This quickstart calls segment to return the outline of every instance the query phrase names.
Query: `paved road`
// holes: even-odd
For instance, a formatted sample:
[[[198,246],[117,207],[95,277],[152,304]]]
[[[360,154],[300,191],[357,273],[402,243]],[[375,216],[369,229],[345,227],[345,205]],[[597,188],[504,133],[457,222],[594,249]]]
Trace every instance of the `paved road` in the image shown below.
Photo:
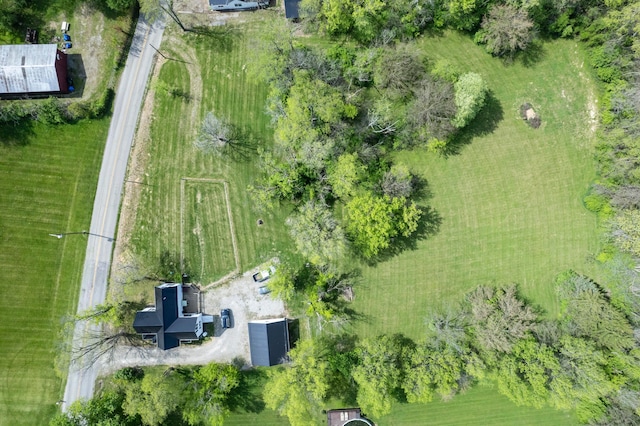
[[[95,198],[90,228],[78,306],[78,313],[103,302],[104,302],[118,216],[126,169],[143,97],[149,76],[155,51],[150,45],[159,47],[164,29],[164,23],[157,22],[150,26],[141,15],[138,21],[125,67],[116,94],[113,115],[108,135]],[[98,366],[90,365],[85,358],[71,364],[62,405],[63,412],[73,402],[79,399],[88,399],[93,396],[95,381],[98,374]],[[86,340],[88,334],[95,330],[94,326],[81,323],[76,325],[73,338],[75,346]]]

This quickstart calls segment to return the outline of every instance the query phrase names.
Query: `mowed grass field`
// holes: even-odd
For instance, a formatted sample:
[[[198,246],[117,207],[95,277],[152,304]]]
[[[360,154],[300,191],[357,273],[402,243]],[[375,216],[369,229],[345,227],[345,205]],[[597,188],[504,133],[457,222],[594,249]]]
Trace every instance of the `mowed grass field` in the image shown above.
[[[209,282],[220,278],[235,270],[235,262],[231,224],[228,215],[224,184],[220,182],[183,180],[184,194],[182,205],[184,226],[182,231],[183,235],[182,245],[185,258],[190,259],[190,268],[202,281]]]
[[[259,176],[256,149],[272,144],[272,130],[265,112],[267,87],[252,79],[247,70],[250,46],[254,37],[259,37],[259,21],[253,24],[208,38],[185,38],[181,35],[166,35],[162,47],[174,57],[186,62],[170,61],[163,64],[159,74],[160,86],[179,89],[189,96],[173,96],[166,90],[156,90],[149,156],[150,160],[145,169],[145,178],[131,241],[133,252],[143,264],[153,267],[163,251],[180,252],[180,183],[182,178],[222,180],[228,184],[232,218],[238,245],[239,270],[243,272],[281,253],[282,248],[290,247],[290,241],[283,224],[288,212],[267,213],[256,210],[247,187]],[[204,239],[207,252],[198,252],[198,246],[185,249],[184,258],[194,271],[203,270],[202,284],[206,284],[236,268],[230,239],[226,230],[228,219],[222,196],[218,191],[223,186],[197,183],[200,192],[200,204],[187,206],[189,220],[193,226],[195,219],[212,233]],[[210,110],[241,130],[245,136],[242,145],[229,156],[220,157],[197,150],[193,144],[204,117]],[[183,235],[193,244],[199,244],[194,238],[193,227]],[[208,209],[210,216],[205,217],[203,209]],[[264,224],[258,227],[257,220],[262,219]]]
[[[61,239],[50,237],[49,233],[76,232],[88,229],[101,159],[109,121],[99,120],[67,126],[26,126],[16,135],[16,129],[0,127],[0,257],[3,278],[0,285],[0,425],[46,425],[57,409],[55,403],[62,397],[64,380],[57,376],[54,366],[62,317],[75,312],[87,240],[81,235],[70,235]],[[11,144],[16,140],[27,141],[23,144]]]
[[[430,311],[456,304],[475,285],[519,283],[524,295],[554,316],[558,309],[553,286],[554,276],[570,267],[582,272],[590,269],[589,257],[597,250],[596,219],[580,203],[595,173],[592,151],[593,136],[589,124],[589,105],[596,101],[589,91],[593,88],[578,45],[570,41],[558,41],[545,44],[537,61],[526,66],[519,62],[507,65],[491,57],[464,36],[448,32],[442,36],[425,38],[420,45],[431,59],[447,58],[465,71],[481,72],[492,92],[487,106],[459,141],[458,154],[443,158],[420,150],[396,153],[396,161],[406,163],[428,181],[432,196],[423,202],[432,206],[442,219],[437,235],[417,242],[416,247],[374,266],[363,265],[353,307],[362,315],[352,329],[362,336],[401,332],[417,340],[423,336],[424,318]],[[246,71],[251,52],[251,40],[260,35],[260,23],[253,22],[218,38],[200,39],[169,37],[162,47],[185,62],[170,61],[163,64],[158,78],[163,85],[181,90],[190,96],[172,96],[166,91],[156,90],[149,159],[132,241],[135,253],[151,265],[164,250],[180,250],[180,181],[183,177],[226,180],[230,186],[231,208],[238,241],[241,271],[292,248],[284,224],[287,211],[264,214],[255,210],[247,187],[259,175],[255,152],[220,158],[198,152],[192,145],[203,116],[210,110],[224,117],[250,135],[254,146],[269,146],[272,136],[264,110],[267,88],[251,79]],[[383,424],[572,424],[576,420],[568,413],[516,407],[491,388],[478,387],[448,403],[435,402],[427,405],[397,405]],[[235,409],[227,424],[282,424],[276,414],[257,404],[251,409]],[[534,131],[525,125],[517,113],[522,102],[530,102],[542,117],[543,127]],[[262,227],[256,225],[257,218],[265,219]],[[251,20],[267,15],[255,13]]]
[[[517,283],[526,298],[538,305],[550,316],[557,315],[558,307],[554,287],[554,277],[569,268],[588,273],[593,267],[588,258],[597,252],[598,245],[595,216],[583,208],[582,199],[595,175],[590,124],[589,103],[595,109],[595,99],[591,93],[593,88],[581,51],[574,41],[561,40],[544,44],[539,61],[524,67],[521,61],[508,65],[490,56],[464,36],[448,32],[444,36],[424,38],[419,45],[431,60],[446,58],[463,70],[481,73],[492,93],[487,105],[460,140],[459,153],[445,158],[418,150],[398,153],[394,160],[408,165],[428,181],[432,198],[426,201],[441,216],[441,224],[435,236],[417,242],[416,249],[407,251],[373,267],[363,266],[363,278],[353,307],[365,318],[354,327],[363,336],[400,332],[419,340],[424,334],[424,318],[435,309],[446,309],[461,300],[467,292],[479,284],[498,285]],[[525,102],[531,103],[542,118],[542,128],[532,130],[519,118],[519,106]]]

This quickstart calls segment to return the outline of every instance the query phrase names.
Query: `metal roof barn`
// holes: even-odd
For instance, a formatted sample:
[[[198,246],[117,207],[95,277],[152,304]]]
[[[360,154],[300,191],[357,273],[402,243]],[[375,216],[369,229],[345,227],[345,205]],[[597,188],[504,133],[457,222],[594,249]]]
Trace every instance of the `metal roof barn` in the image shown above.
[[[58,50],[56,44],[27,44],[23,45],[0,45],[0,95],[45,94],[67,93],[68,89],[66,80],[67,76],[67,59],[66,54]]]

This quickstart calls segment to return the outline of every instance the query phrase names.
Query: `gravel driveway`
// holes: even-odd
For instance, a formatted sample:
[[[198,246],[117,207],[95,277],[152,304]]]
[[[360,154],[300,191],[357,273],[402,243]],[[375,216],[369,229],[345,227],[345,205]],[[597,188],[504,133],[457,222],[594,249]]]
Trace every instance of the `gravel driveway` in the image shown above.
[[[103,374],[128,366],[166,365],[179,364],[205,364],[211,362],[230,362],[235,358],[239,357],[245,360],[245,364],[250,365],[250,354],[247,322],[254,319],[279,318],[287,316],[283,301],[272,298],[270,294],[262,295],[258,294],[258,288],[265,283],[255,283],[251,275],[259,270],[257,268],[229,282],[203,292],[204,297],[203,308],[205,314],[214,315],[215,327],[214,337],[199,345],[193,345],[185,344],[177,348],[164,351],[154,347],[132,348],[127,347],[119,348],[112,358],[103,363],[101,370]],[[222,331],[220,323],[220,311],[224,307],[232,310],[232,328]]]

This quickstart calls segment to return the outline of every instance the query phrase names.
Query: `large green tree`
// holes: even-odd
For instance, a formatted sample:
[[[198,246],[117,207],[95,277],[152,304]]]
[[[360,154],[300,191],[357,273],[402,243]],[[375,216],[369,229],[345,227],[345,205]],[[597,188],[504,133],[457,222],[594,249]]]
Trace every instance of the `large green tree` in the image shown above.
[[[211,363],[205,366],[197,368],[193,374],[182,411],[183,417],[190,425],[196,425],[205,424],[213,426],[221,426],[228,411],[227,398],[240,383],[238,369],[232,365]]]
[[[489,12],[484,18],[482,22],[482,29],[476,36],[476,40],[486,44],[486,50],[490,53],[496,56],[512,56],[519,51],[525,51],[533,40],[535,35],[534,23],[529,17],[527,11],[509,4],[496,4],[491,8]]]
[[[347,210],[347,222],[346,229],[356,248],[362,256],[368,259],[375,257],[390,246],[393,238],[401,236],[408,237],[417,230],[421,212],[414,202],[408,201],[403,197],[375,196],[370,193],[355,196],[346,206]]]
[[[401,386],[403,378],[404,351],[403,350],[402,339],[397,336],[382,335],[376,338],[366,339],[357,344],[356,353],[360,361],[352,370],[352,376],[358,386],[357,401],[363,411],[375,417],[380,417],[387,414],[391,411],[391,405],[394,391]]]
[[[328,390],[329,374],[329,365],[322,355],[321,349],[314,340],[309,339],[299,342],[297,346],[289,352],[289,356],[291,361],[289,365],[268,371],[269,378],[264,389],[264,400],[267,407],[276,411],[287,418],[292,426],[307,425],[319,410],[321,401],[325,398]]]

